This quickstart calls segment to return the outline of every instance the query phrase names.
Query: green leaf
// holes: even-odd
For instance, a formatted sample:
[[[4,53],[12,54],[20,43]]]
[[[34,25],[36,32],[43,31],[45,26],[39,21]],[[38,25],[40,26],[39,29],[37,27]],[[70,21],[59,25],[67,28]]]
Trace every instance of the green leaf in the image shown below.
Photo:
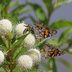
[[[20,55],[26,54],[27,48],[21,47],[19,48],[17,48],[13,54],[13,59],[17,59]]]
[[[0,12],[3,10],[4,6],[5,5],[0,4]]]
[[[0,45],[4,45],[5,47],[5,44],[2,38],[0,36]]]
[[[48,39],[47,38],[42,40],[36,44],[36,47],[39,47],[40,49],[44,47],[43,46],[47,41]]]
[[[21,43],[25,40],[23,39],[30,33],[27,33],[22,36],[17,38],[13,44],[13,48],[17,48],[20,47]]]
[[[15,6],[21,4],[17,1],[15,2],[13,1],[9,4],[9,8],[11,8]]]
[[[48,20],[46,16],[45,12],[40,5],[31,3],[32,2],[28,2],[28,6],[29,4],[33,9],[35,13],[35,14],[39,21],[44,22],[46,25],[48,22]]]
[[[16,13],[16,14],[25,7],[28,5],[26,4],[20,4],[22,5],[18,5],[15,9],[10,12],[14,14]]]
[[[72,32],[72,28],[69,28],[63,32],[60,36],[58,40],[58,42],[62,43],[61,44],[67,41],[69,36]]]
[[[66,60],[62,58],[58,58],[57,61],[58,61],[64,65],[65,66],[72,71],[72,63],[70,63]]]
[[[54,7],[56,8],[64,4],[67,4],[72,2],[72,0],[56,0],[55,4],[54,2]]]
[[[14,70],[12,71],[15,72],[21,72],[20,68],[18,67],[20,66],[16,66]]]
[[[15,52],[20,53],[18,52],[22,50],[18,48],[21,48],[22,42],[23,44],[24,38],[29,34],[24,34],[24,35],[16,39],[16,41],[12,44],[13,50],[12,48],[13,54],[15,54],[14,57],[15,59],[17,55],[18,57],[17,53],[16,55]],[[19,49],[19,50],[18,51],[18,49]],[[23,50],[22,51],[23,53]]]
[[[18,15],[16,14],[11,13],[4,15],[4,18],[6,18],[10,20],[11,22],[12,20],[13,25],[17,24],[19,22]]]
[[[40,8],[36,10],[36,15],[38,18],[39,19],[43,21],[45,20],[45,15],[41,8]]]
[[[0,72],[5,72],[4,68],[1,67],[0,70]]]
[[[58,29],[66,27],[72,27],[72,21],[63,21],[62,20],[54,22],[52,25],[49,26],[54,29]]]
[[[27,71],[30,72],[40,72],[39,69],[38,69],[35,67],[34,67],[30,70]]]
[[[53,72],[57,72],[57,69],[55,61],[57,60],[53,59],[55,58],[49,57],[47,65],[48,72],[50,71]]]
[[[56,61],[53,57],[53,72],[57,72]]]
[[[2,3],[4,6],[3,11],[1,11],[7,13],[9,5],[11,2],[11,0],[3,0]]]
[[[54,45],[55,46],[60,46],[60,42],[59,44],[58,39],[52,38],[48,40],[47,43],[50,44]]]
[[[43,0],[43,1],[45,4],[47,8],[49,15],[52,13],[53,9],[52,0]]]
[[[72,39],[68,39],[67,42],[70,48],[72,45]]]

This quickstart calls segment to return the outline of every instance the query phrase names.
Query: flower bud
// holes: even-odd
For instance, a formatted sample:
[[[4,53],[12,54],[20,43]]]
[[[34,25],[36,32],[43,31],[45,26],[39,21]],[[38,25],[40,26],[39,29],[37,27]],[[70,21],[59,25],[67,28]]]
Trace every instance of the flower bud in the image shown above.
[[[15,29],[16,35],[18,36],[22,36],[24,32],[24,31],[27,27],[27,24],[21,23],[17,25]]]
[[[29,48],[34,47],[35,43],[35,38],[33,34],[29,33],[24,40],[24,45]]]
[[[4,61],[4,54],[1,50],[0,53],[0,66]]]
[[[10,21],[7,19],[4,19],[0,20],[0,34],[4,35],[5,34],[12,31],[12,25],[11,21]]]
[[[18,60],[18,65],[24,70],[31,69],[33,64],[32,58],[30,56],[26,55],[21,55]]]
[[[37,49],[30,49],[28,52],[29,55],[33,60],[34,65],[38,65],[41,60],[41,54],[39,50]]]

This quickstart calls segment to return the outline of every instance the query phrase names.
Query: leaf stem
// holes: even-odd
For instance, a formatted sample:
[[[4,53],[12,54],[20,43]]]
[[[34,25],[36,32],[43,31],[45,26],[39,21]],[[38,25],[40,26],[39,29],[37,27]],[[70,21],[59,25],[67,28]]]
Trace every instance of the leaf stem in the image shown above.
[[[57,72],[57,70],[56,63],[54,58],[52,58],[53,64],[53,72]]]

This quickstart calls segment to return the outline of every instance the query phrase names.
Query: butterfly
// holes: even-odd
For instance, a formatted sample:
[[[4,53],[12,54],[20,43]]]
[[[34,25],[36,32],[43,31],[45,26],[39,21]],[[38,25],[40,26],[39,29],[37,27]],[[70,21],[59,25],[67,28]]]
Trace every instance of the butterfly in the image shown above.
[[[49,44],[44,44],[46,45],[42,48],[44,49],[41,49],[41,51],[42,55],[46,58],[49,57],[53,57],[60,56],[65,54],[64,51],[60,50],[62,49],[56,48],[53,46]]]
[[[39,22],[36,22],[35,25],[35,34],[38,39],[38,37],[41,38],[46,38],[54,35],[58,32],[57,31],[49,28],[45,26],[43,26],[43,24]]]
[[[49,57],[53,57],[60,56],[64,54],[63,51],[62,51],[58,49],[55,48],[51,49],[51,51],[48,51],[48,55]]]

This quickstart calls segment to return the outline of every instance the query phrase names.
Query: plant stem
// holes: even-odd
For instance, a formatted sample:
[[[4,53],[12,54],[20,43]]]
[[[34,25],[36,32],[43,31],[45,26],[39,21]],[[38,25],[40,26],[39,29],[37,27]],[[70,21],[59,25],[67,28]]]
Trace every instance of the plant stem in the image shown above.
[[[55,60],[53,57],[50,57],[48,63],[48,71],[54,72],[58,72],[57,71]]]
[[[56,63],[54,58],[52,58],[53,64],[53,72],[57,72],[57,70]]]

